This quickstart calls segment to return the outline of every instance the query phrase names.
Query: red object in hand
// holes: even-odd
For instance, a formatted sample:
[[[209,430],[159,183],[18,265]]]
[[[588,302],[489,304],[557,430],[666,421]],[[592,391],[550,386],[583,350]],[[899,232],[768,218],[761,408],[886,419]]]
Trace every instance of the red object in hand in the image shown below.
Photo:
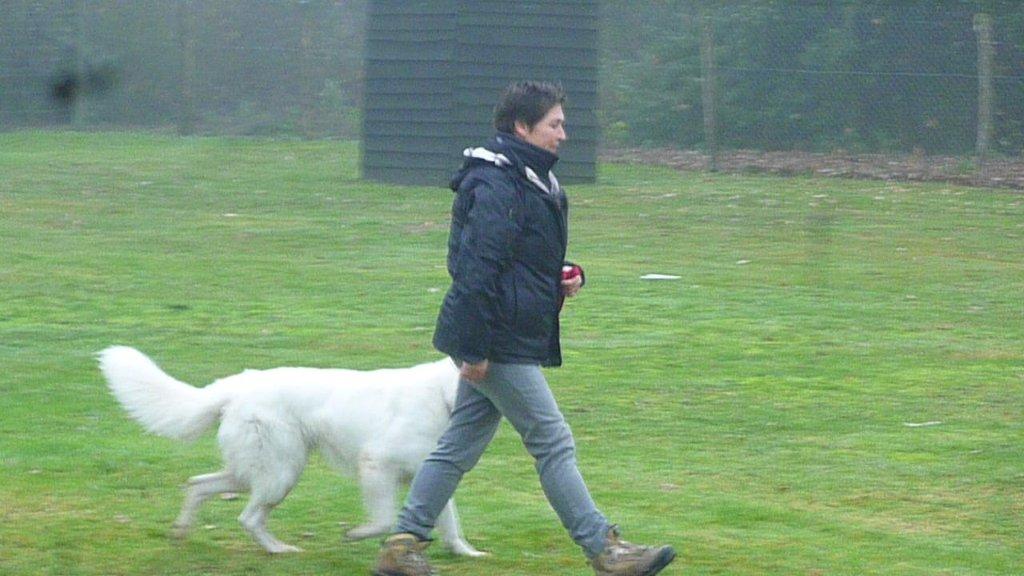
[[[582,269],[576,265],[566,265],[562,267],[562,280],[564,281],[573,279],[582,276]],[[559,297],[558,307],[560,312],[564,304],[565,298],[565,294],[563,291]]]

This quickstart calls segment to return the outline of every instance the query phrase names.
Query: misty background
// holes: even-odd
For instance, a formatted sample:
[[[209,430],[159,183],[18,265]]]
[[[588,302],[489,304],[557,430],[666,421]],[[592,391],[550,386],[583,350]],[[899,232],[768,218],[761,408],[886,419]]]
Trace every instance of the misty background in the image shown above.
[[[600,123],[603,147],[653,147],[975,155],[983,145],[986,154],[1024,156],[1024,2],[967,0],[867,2],[837,1],[608,1],[600,2]],[[365,29],[369,1],[279,0],[271,2],[251,0],[0,0],[0,129],[144,130],[186,134],[352,139],[359,138]]]

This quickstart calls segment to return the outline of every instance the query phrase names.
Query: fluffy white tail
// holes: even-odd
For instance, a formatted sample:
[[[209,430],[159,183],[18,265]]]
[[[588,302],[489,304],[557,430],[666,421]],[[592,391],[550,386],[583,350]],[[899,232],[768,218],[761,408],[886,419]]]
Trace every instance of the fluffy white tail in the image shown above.
[[[128,413],[151,433],[174,439],[193,440],[218,421],[224,400],[207,390],[195,387],[177,380],[166,374],[150,359],[139,351],[129,347],[115,346],[106,349],[99,354],[100,369],[104,375],[113,394]]]

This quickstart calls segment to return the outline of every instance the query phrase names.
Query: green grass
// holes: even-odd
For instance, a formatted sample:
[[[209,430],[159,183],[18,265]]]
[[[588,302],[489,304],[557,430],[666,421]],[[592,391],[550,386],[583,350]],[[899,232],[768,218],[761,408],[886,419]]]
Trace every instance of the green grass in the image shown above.
[[[578,439],[581,467],[600,506],[633,541],[674,543],[681,556],[667,574],[812,575],[1011,575],[1024,567],[1024,262],[1024,196],[1012,192],[883,182],[689,174],[644,167],[608,165],[596,186],[573,186],[571,257],[587,267],[588,286],[563,312],[566,367],[547,373]],[[201,385],[244,368],[295,365],[358,367],[400,366],[436,358],[429,339],[446,280],[444,253],[451,194],[443,189],[384,186],[357,180],[357,147],[348,143],[176,138],[147,135],[18,133],[0,135],[0,573],[16,575],[176,575],[367,574],[378,543],[340,543],[343,526],[363,520],[356,486],[316,460],[270,522],[277,535],[308,550],[300,556],[268,557],[235,524],[243,501],[211,501],[194,536],[179,544],[167,538],[186,477],[216,469],[218,458],[212,433],[190,446],[144,434],[110,398],[95,367],[94,352],[112,344],[136,345],[180,379]],[[494,555],[484,561],[455,559],[438,548],[431,556],[444,575],[588,574],[588,570],[543,499],[530,462],[511,429],[506,426],[457,494],[468,539]],[[679,281],[642,281],[646,273],[679,274]]]

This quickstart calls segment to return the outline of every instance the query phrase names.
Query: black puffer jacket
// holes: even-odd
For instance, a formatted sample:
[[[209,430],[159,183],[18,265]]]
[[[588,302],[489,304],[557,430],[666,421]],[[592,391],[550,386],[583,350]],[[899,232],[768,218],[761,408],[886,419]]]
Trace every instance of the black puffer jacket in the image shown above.
[[[558,315],[561,273],[566,251],[568,206],[565,196],[550,171],[559,157],[508,134],[499,133],[485,147],[466,150],[467,161],[450,183],[456,195],[453,205],[447,264],[453,281],[440,310],[433,342],[436,348],[452,357],[474,363],[485,360],[502,363],[524,363],[557,366],[561,364]]]

